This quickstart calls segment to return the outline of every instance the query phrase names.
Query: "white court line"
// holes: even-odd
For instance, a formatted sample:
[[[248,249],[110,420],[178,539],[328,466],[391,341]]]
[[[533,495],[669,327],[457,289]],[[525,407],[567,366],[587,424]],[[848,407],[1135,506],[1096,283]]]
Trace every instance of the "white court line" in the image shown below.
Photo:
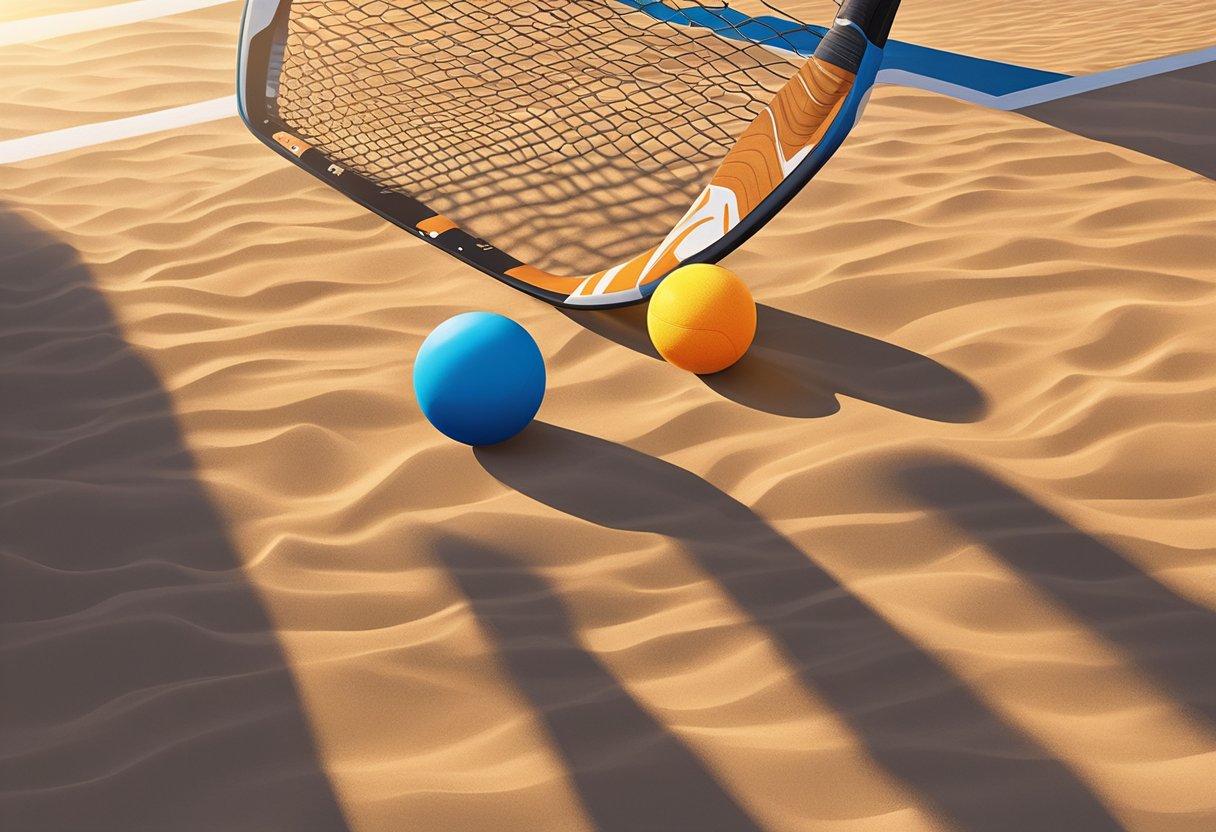
[[[952,83],[902,70],[880,70],[876,81],[927,90],[1001,110],[1016,110],[1128,82],[1216,61],[1216,46],[1192,52],[1169,56],[1101,72],[1068,78],[1000,96],[995,96]]]
[[[48,15],[0,23],[0,47],[33,42],[94,30],[125,25],[225,4],[235,0],[135,0],[129,2],[92,9]]]
[[[235,95],[207,101],[105,122],[83,125],[4,141],[0,141],[0,164],[19,162],[123,139],[137,137],[172,129],[196,125],[238,115]]]
[[[131,138],[226,118],[237,114],[235,95],[208,101],[106,122],[84,125],[0,142],[0,164],[23,161],[127,138]],[[925,89],[1002,110],[1018,109],[1082,93],[1210,62],[1216,60],[1216,46],[1199,51],[1166,57],[1112,70],[1070,78],[1002,96],[993,96],[974,90],[901,70],[881,70],[877,81]]]

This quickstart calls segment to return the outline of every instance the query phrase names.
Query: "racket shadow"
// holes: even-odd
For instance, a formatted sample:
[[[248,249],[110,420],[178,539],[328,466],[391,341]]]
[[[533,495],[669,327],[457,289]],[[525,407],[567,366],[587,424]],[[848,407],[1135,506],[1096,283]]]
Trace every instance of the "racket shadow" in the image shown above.
[[[721,396],[756,410],[789,417],[818,418],[831,415],[839,411],[838,395],[854,398],[917,417],[941,422],[966,423],[981,420],[988,409],[984,393],[961,375],[930,358],[886,342],[765,305],[758,305],[757,335],[751,349],[734,367],[700,379]],[[570,319],[602,337],[661,361],[647,334],[645,306],[598,312],[564,312]]]
[[[926,456],[907,463],[895,478],[912,497],[950,521],[959,530],[1001,558],[1010,567],[1131,659],[1135,666],[1193,712],[1216,725],[1216,613],[1180,595],[1141,570],[1118,550],[1078,529],[1062,517],[970,463],[943,456]]]
[[[1044,748],[999,717],[946,667],[899,631],[747,507],[689,471],[617,444],[538,422],[512,441],[474,451],[481,465],[499,481],[556,510],[607,528],[664,535],[674,541],[758,627],[762,627],[805,685],[835,709],[875,761],[916,793],[954,828],[990,832],[1022,832],[1033,829],[1116,830],[1121,828],[1079,779]]]
[[[759,827],[712,776],[688,748],[640,706],[593,654],[582,648],[566,609],[551,586],[512,556],[470,540],[447,536],[436,541],[436,554],[466,596],[483,631],[491,638],[509,675],[539,716],[565,763],[565,768],[598,832],[663,832],[687,829],[708,832],[759,832]]]

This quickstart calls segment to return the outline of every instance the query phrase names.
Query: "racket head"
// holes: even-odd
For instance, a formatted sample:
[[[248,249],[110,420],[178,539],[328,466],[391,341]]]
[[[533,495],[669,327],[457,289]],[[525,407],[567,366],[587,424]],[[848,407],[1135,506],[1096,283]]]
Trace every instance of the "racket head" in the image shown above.
[[[671,227],[656,227],[649,233],[659,241],[615,265],[595,269],[564,272],[531,263],[497,246],[498,236],[482,237],[411,188],[389,181],[364,158],[306,134],[288,101],[294,37],[301,42],[304,17],[292,14],[321,5],[314,0],[247,0],[240,41],[239,108],[242,117],[253,133],[275,152],[380,216],[482,272],[550,304],[575,308],[610,308],[644,301],[667,273],[685,263],[716,262],[743,243],[783,207],[830,158],[855,124],[881,59],[881,51],[856,23],[838,18],[826,40],[846,43],[851,51],[846,60],[833,53],[834,61],[850,63],[848,69],[827,61],[778,58],[793,70],[771,99],[760,104],[751,122],[714,163],[714,170],[686,212]],[[765,129],[771,133],[766,144],[778,149],[778,173],[759,176],[745,198],[723,186],[723,169],[747,155],[744,143],[764,142]],[[782,118],[783,110],[815,108],[814,96],[833,97],[826,111],[810,113],[810,124]],[[769,24],[759,32],[776,32],[768,38],[790,39],[789,24]],[[629,3],[603,0],[601,5],[628,7]],[[670,7],[645,0],[628,0],[636,4]],[[662,21],[655,25],[678,31],[681,27]],[[735,58],[761,67],[759,58]],[[748,30],[732,23],[734,35]],[[828,93],[815,83],[835,85]],[[331,108],[335,124],[342,116]],[[772,45],[748,46],[771,51]],[[403,9],[418,5],[399,1]]]

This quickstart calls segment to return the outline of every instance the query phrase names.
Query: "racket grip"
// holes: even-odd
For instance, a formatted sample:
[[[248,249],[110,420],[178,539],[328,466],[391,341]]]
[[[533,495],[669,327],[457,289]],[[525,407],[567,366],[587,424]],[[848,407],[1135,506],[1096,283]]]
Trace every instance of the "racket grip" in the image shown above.
[[[866,48],[866,40],[860,32],[851,26],[836,24],[828,32],[815,50],[813,57],[854,74],[858,73]]]
[[[842,6],[837,18],[855,23],[864,33],[871,43],[880,48],[884,47],[888,39],[894,18],[900,4],[900,0],[847,0]]]

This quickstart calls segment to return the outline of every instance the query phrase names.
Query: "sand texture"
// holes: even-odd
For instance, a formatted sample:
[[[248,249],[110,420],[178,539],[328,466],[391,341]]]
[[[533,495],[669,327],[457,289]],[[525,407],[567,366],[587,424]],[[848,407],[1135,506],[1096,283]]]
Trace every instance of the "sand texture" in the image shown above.
[[[1173,54],[1206,48],[1216,43],[1216,4],[1195,0],[1165,0],[1150,3],[1139,0],[1087,0],[1069,3],[1058,0],[1021,0],[1005,3],[969,0],[903,0],[891,37],[930,47],[1070,74],[1097,72]],[[824,0],[791,0],[775,4],[810,22],[829,20],[835,5]]]
[[[232,3],[124,26],[80,33],[0,48],[0,110],[6,115],[0,125],[0,140],[166,109],[232,93],[234,87],[235,45],[238,32],[240,4]]]
[[[117,4],[120,0],[36,0],[0,0],[0,21],[18,20],[72,12],[87,9],[94,9]]]
[[[1019,112],[1076,134],[1139,151],[1216,180],[1216,155],[1213,137],[1216,133],[1216,63],[1205,63],[1024,108]]]
[[[662,363],[648,346],[642,311],[563,313],[492,281],[369,214],[261,146],[235,118],[1,167],[0,235],[3,488],[0,811],[6,830],[302,830],[512,832],[1025,832],[1031,830],[1202,832],[1216,828],[1216,201],[1216,182],[1176,165],[1025,117],[913,90],[879,88],[857,131],[808,189],[727,263],[749,282],[761,306],[756,346],[735,369],[700,379]],[[897,37],[1063,71],[1094,70],[1216,43],[1216,12],[1201,3],[905,1]],[[472,308],[509,314],[534,334],[548,362],[549,390],[537,423],[505,445],[475,451],[446,441],[423,420],[410,392],[411,358],[434,325]],[[174,20],[97,34],[45,55],[113,62],[92,118],[128,112],[212,97],[240,4],[188,15],[197,40],[161,72],[122,66],[123,50],[161,50]],[[7,130],[81,122],[84,94],[63,76],[35,103],[3,91]],[[197,87],[179,81],[196,64]]]

